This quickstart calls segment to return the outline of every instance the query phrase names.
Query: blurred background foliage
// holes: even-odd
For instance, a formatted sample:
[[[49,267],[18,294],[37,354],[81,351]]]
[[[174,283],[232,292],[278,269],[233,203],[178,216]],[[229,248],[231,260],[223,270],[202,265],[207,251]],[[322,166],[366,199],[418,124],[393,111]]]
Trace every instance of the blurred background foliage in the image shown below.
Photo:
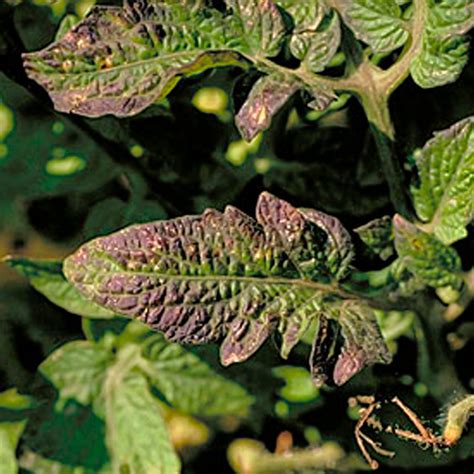
[[[277,117],[271,129],[248,144],[239,138],[232,121],[232,107],[238,108],[253,80],[240,80],[238,71],[229,67],[181,82],[166,101],[131,119],[119,120],[109,117],[93,120],[56,114],[41,92],[15,79],[18,72],[9,60],[4,37],[0,39],[0,256],[12,254],[36,257],[62,258],[80,243],[133,222],[143,222],[233,204],[252,215],[257,196],[264,188],[299,205],[313,207],[334,214],[352,228],[392,211],[365,117],[355,100],[343,97],[325,114],[308,111],[296,98]],[[279,432],[290,430],[297,445],[317,444],[324,440],[335,440],[349,451],[354,451],[353,428],[357,413],[347,407],[347,398],[357,393],[396,394],[426,416],[436,420],[439,411],[426,385],[417,379],[418,368],[437,348],[416,349],[422,343],[413,318],[401,313],[379,314],[383,330],[396,354],[393,365],[371,368],[340,389],[315,389],[305,368],[308,346],[299,347],[284,366],[270,346],[242,367],[214,368],[232,379],[253,371],[259,375],[249,382],[255,392],[265,389],[259,397],[260,421],[249,426],[231,419],[221,420],[219,435],[209,439],[206,426],[187,418],[176,425],[182,433],[174,442],[179,448],[194,443],[182,440],[194,432],[200,445],[207,443],[206,449],[189,451],[186,473],[229,473],[225,452],[229,442],[244,435],[260,439],[272,451]],[[38,364],[55,349],[69,340],[82,338],[80,318],[68,314],[48,302],[4,264],[0,268],[0,392],[15,385],[21,390],[34,385],[46,390],[35,374]],[[401,156],[407,156],[438,130],[474,113],[474,63],[472,59],[458,83],[438,89],[421,90],[408,81],[394,94],[391,105]],[[95,2],[91,0],[34,0],[15,3],[13,21],[26,50],[36,50],[51,42],[61,19],[68,13],[82,18]],[[450,454],[437,456],[392,438],[383,441],[398,454],[381,472],[428,472],[473,473],[467,458],[474,446],[472,439]],[[63,433],[64,455],[78,456],[65,448],[84,430],[91,444],[91,433],[96,433],[96,451],[89,460],[100,465],[103,426],[79,406],[69,406],[64,419],[52,419],[51,434]],[[454,353],[454,364],[463,383],[474,391],[474,374],[471,361],[474,354],[473,328],[466,314],[447,325],[445,337]],[[215,366],[214,348],[193,349]],[[358,263],[364,269],[376,268],[378,262],[365,254]],[[472,247],[462,249],[464,255],[474,255]]]

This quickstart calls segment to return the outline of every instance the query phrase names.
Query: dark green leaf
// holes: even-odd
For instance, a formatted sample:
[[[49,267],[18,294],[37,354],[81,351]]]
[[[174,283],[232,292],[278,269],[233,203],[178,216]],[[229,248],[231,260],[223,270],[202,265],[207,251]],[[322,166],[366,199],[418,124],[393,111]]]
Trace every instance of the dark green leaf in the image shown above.
[[[411,189],[417,214],[420,219],[426,223],[425,227],[444,243],[450,244],[467,236],[466,226],[471,222],[474,216],[474,118],[470,117],[457,123],[448,129],[438,133],[421,149],[415,151],[414,156],[418,170],[420,185]]]
[[[161,335],[155,335],[152,340],[146,340],[144,356],[148,363],[146,372],[151,381],[173,407],[183,412],[203,416],[219,416],[223,415],[246,416],[254,400],[243,387],[217,374],[204,362],[197,356],[185,350],[177,344],[171,344],[165,341]]]
[[[62,264],[56,261],[9,257],[4,262],[28,278],[34,288],[55,304],[72,313],[87,317],[92,317],[105,318],[112,317],[114,313],[94,303],[86,298],[70,283],[65,278],[62,271]]]
[[[460,277],[461,263],[458,253],[452,248],[445,245],[434,236],[421,230],[415,225],[406,220],[399,215],[395,215],[393,221],[395,237],[395,247],[403,265],[416,277],[422,282],[427,285],[435,288],[447,286],[451,286],[455,288],[460,288],[462,281]]]
[[[166,426],[160,412],[160,408],[157,402],[150,393],[147,382],[143,377],[137,374],[123,375],[121,376],[110,378],[106,388],[106,438],[114,472],[132,474],[176,474],[180,472],[180,462],[171,444]]]

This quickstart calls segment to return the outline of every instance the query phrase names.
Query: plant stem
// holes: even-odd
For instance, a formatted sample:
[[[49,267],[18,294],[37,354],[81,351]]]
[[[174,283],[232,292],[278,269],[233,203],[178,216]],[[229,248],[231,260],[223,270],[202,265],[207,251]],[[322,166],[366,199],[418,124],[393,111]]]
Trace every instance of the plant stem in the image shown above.
[[[444,332],[443,305],[429,294],[423,293],[418,299],[413,309],[417,314],[419,323],[415,333],[419,352],[417,365],[419,378],[429,389],[431,395],[442,405],[467,393],[465,388],[459,379],[451,358]]]
[[[381,92],[374,88],[370,88],[359,94],[359,99],[365,111],[380,159],[382,170],[387,181],[391,200],[396,211],[406,218],[411,218],[413,215],[410,202],[405,190],[406,189],[404,175],[398,159],[395,147],[394,138],[395,134],[389,111],[387,95],[383,91]]]

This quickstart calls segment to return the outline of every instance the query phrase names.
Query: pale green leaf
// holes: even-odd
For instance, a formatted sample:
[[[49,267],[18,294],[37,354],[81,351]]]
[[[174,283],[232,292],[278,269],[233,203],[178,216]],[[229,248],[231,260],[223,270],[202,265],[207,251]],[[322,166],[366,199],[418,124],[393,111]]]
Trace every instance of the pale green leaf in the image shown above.
[[[169,343],[160,335],[155,335],[152,340],[147,340],[144,355],[146,359],[147,374],[151,381],[169,403],[175,408],[186,413],[202,416],[218,416],[225,415],[244,416],[248,415],[250,407],[254,401],[253,397],[240,385],[217,374],[204,362],[197,356],[187,351],[177,344]]]
[[[88,341],[75,341],[65,344],[54,352],[41,364],[39,368],[41,372],[59,390],[61,400],[73,399],[84,405],[93,404],[95,400],[99,397],[107,368],[111,362],[112,356],[109,351],[97,344],[94,344]]]
[[[5,263],[18,271],[18,272],[27,277],[33,287],[53,303],[69,312],[83,316],[93,318],[108,318],[113,317],[114,313],[98,305],[84,297],[77,289],[66,280],[62,272],[62,264],[56,261],[48,260],[31,259],[20,257],[8,257],[5,261]]]
[[[106,398],[106,439],[114,472],[132,474],[176,474],[180,472],[180,461],[173,449],[165,423],[161,415],[160,408],[156,400],[150,393],[147,382],[144,377],[137,374],[122,375],[122,377],[118,376],[108,382]]]
[[[438,133],[420,149],[414,152],[420,185],[411,188],[415,207],[418,216],[425,224],[426,229],[434,233],[437,238],[447,245],[467,236],[466,226],[471,222],[474,216],[474,117],[470,117],[455,124],[448,129]]]
[[[22,468],[32,472],[35,474],[92,474],[91,470],[85,468],[81,466],[71,466],[52,459],[48,459],[33,451],[28,450],[22,454],[19,460],[19,464]],[[105,465],[98,470],[94,470],[94,474],[113,474],[110,465]]]

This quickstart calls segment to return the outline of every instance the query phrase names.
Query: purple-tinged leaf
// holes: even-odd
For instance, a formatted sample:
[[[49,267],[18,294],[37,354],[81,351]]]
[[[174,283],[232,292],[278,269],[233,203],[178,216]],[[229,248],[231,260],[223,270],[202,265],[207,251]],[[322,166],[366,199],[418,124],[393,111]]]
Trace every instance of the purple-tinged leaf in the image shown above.
[[[391,362],[392,356],[386,345],[379,328],[374,314],[370,307],[358,301],[347,300],[341,303],[338,319],[338,322],[341,327],[341,333],[344,341],[342,349],[337,359],[334,369],[333,378],[336,385],[341,385],[345,383],[365,367],[377,363],[382,363],[387,364]]]
[[[260,78],[253,87],[248,97],[236,116],[236,124],[243,138],[247,141],[251,141],[260,132],[266,130],[270,126],[272,118],[298,89],[300,85],[294,81],[289,81],[279,76],[273,75]]]
[[[108,236],[98,238],[84,245],[64,262],[64,270],[67,277],[86,297],[114,312],[141,320],[153,329],[163,332],[169,340],[187,343],[199,343],[222,340],[221,359],[224,365],[245,360],[256,351],[276,329],[283,334],[282,354],[285,358],[302,336],[311,320],[318,317],[326,308],[347,297],[336,281],[346,272],[352,251],[348,234],[334,217],[309,209],[300,210],[267,193],[262,193],[257,206],[257,221],[230,205],[223,213],[211,209],[198,216],[187,216],[176,219],[132,226]]]

